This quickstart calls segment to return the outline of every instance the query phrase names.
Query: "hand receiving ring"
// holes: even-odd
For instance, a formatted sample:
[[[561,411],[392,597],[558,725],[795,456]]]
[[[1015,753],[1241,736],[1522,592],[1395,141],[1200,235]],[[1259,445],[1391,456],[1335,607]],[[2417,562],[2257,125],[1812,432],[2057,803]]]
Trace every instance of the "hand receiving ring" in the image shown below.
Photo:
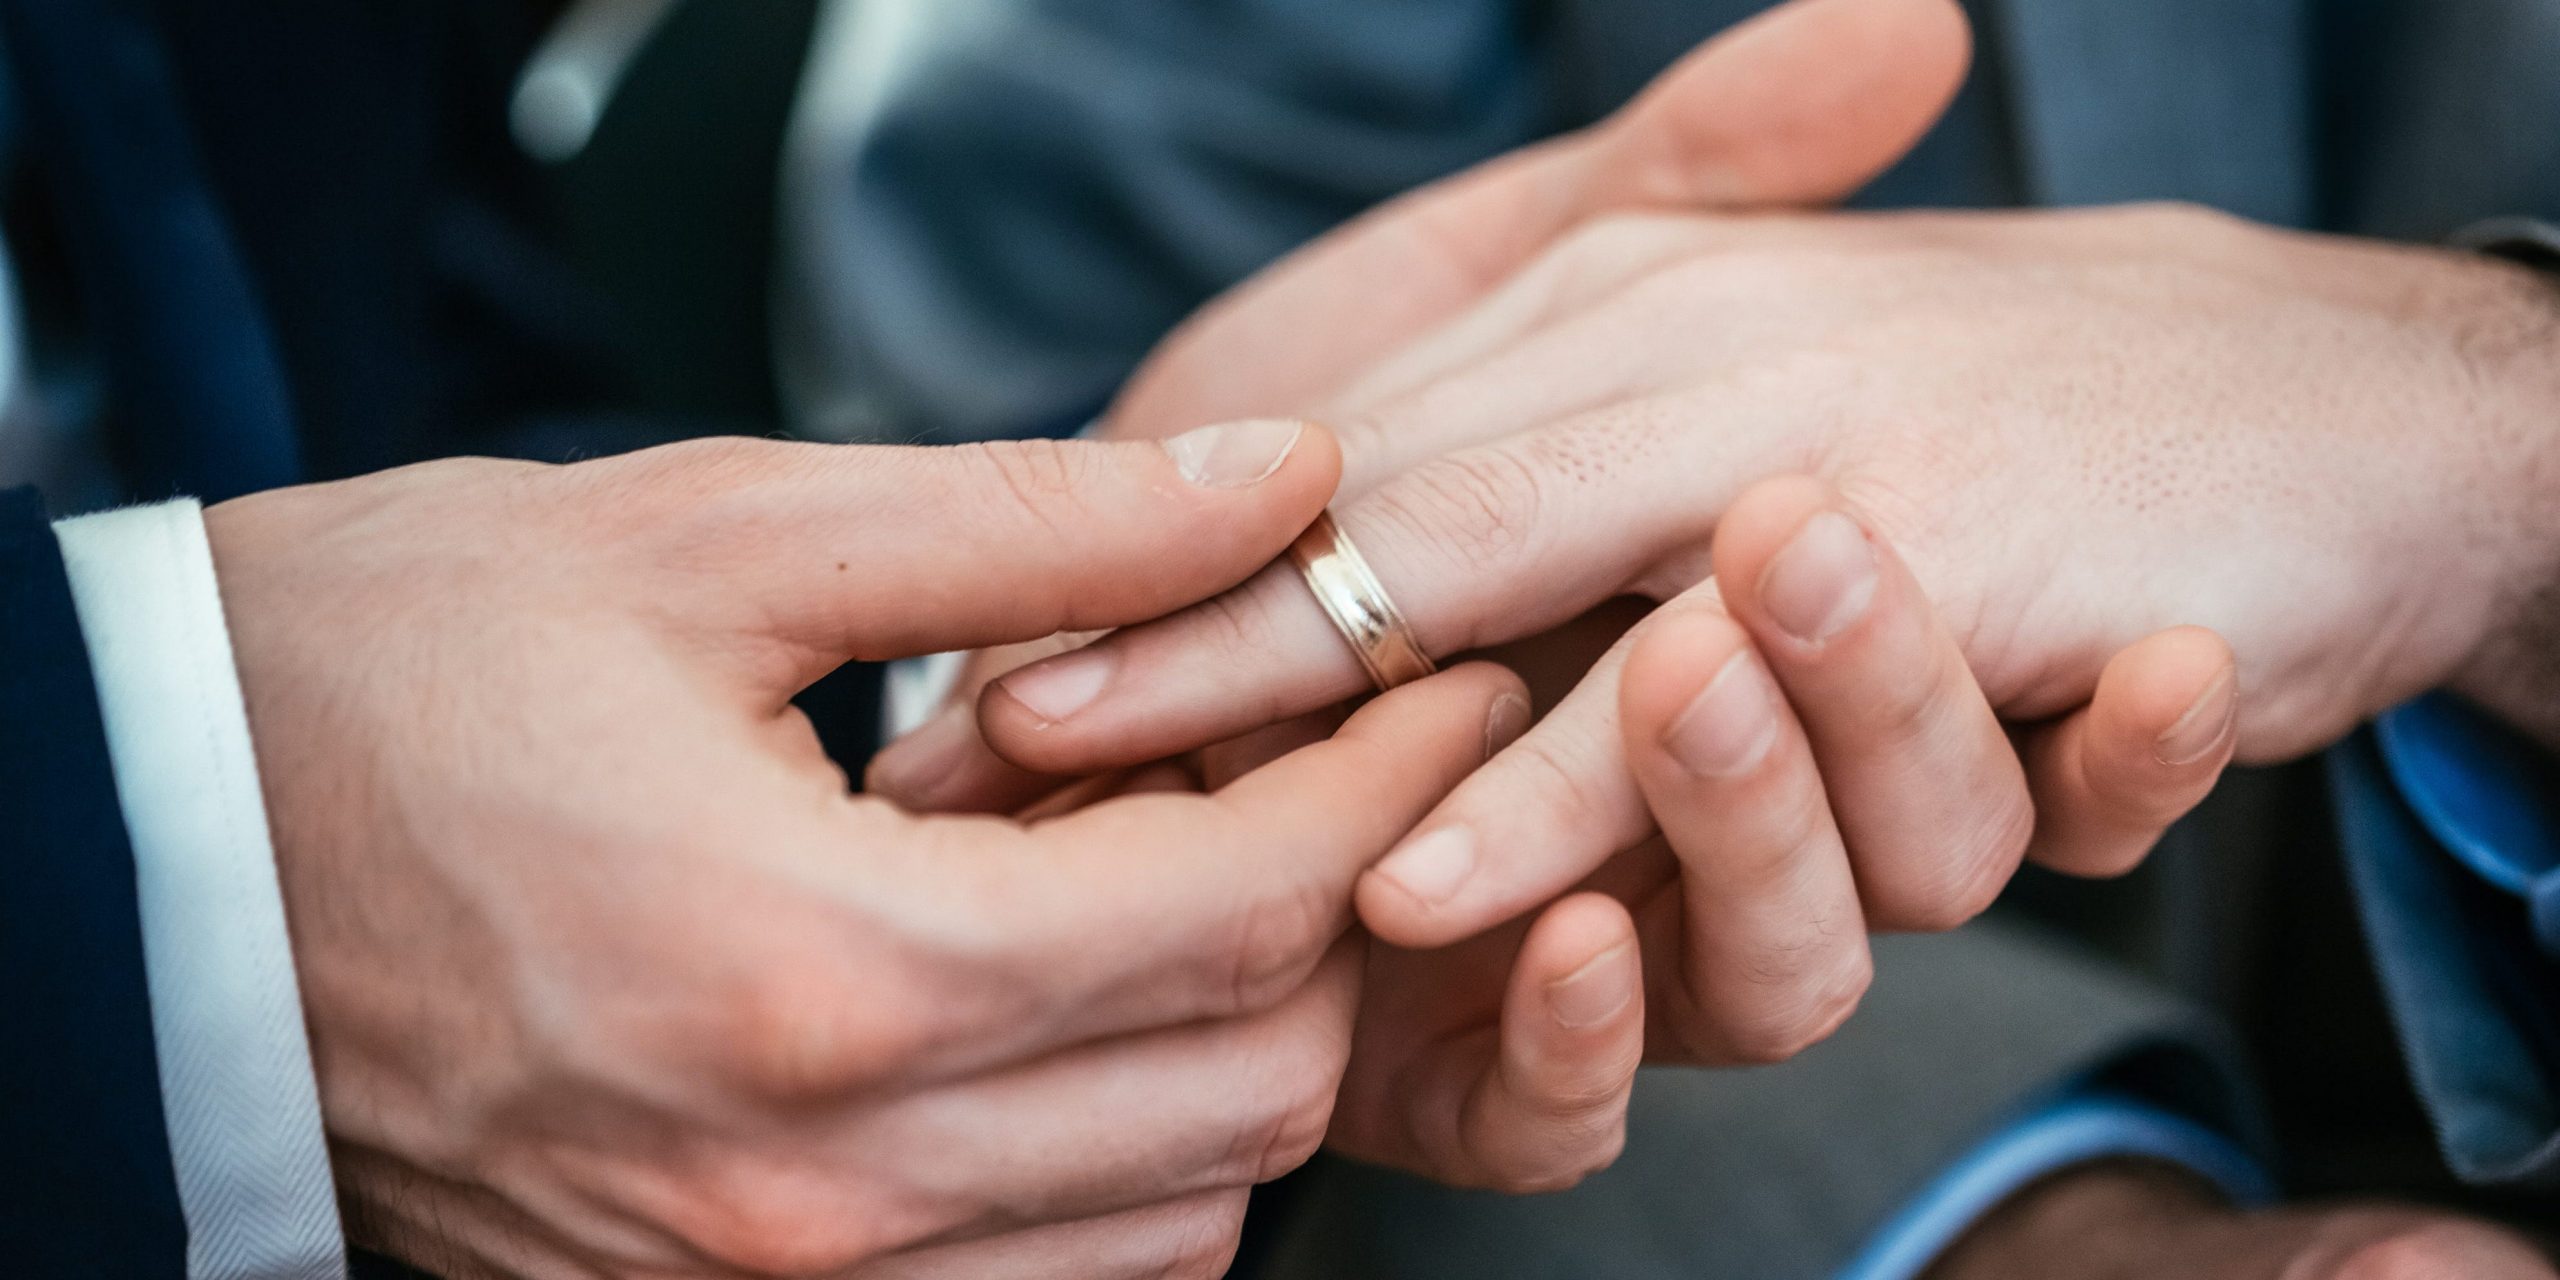
[[[1327,512],[1319,517],[1291,546],[1289,556],[1319,604],[1346,640],[1357,659],[1381,693],[1434,673],[1436,666],[1359,552]]]

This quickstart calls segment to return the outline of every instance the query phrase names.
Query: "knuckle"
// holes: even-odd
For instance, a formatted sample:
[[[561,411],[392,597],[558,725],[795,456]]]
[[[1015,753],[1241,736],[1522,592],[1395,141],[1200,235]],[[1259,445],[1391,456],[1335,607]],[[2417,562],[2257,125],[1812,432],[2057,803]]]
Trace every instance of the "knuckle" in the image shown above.
[[[1276,617],[1280,599],[1268,586],[1268,580],[1256,579],[1237,589],[1222,592],[1194,606],[1192,618],[1205,633],[1201,639],[1212,651],[1229,655],[1261,654],[1270,651],[1284,631]],[[1290,601],[1293,605],[1309,598],[1302,595]]]
[[[942,1029],[917,999],[914,982],[883,983],[878,991],[855,993],[831,975],[846,971],[837,959],[823,964],[769,964],[753,975],[723,985],[705,1037],[724,1056],[730,1078],[755,1097],[782,1103],[833,1099],[895,1075],[941,1037]]]
[[[1930,663],[1928,672],[1912,678],[1899,671],[1884,673],[1891,677],[1860,691],[1856,714],[1862,741],[1880,746],[1909,745],[1927,741],[1941,722],[1941,709],[1953,703],[1948,661],[1941,658]]]
[[[1507,571],[1516,564],[1537,526],[1544,499],[1544,482],[1536,468],[1502,448],[1487,448],[1441,457],[1412,470],[1373,496],[1369,503],[1375,516],[1405,536],[1404,540],[1444,556],[1456,570],[1472,574]]]
[[[1581,748],[1560,733],[1560,716],[1502,752],[1501,767],[1512,771],[1499,789],[1509,809],[1520,812],[1535,811],[1554,815],[1565,830],[1591,830],[1603,827],[1614,806],[1602,787],[1608,785],[1584,766]]]
[[[601,479],[611,476],[636,494],[662,493],[679,501],[693,499],[772,472],[779,460],[793,453],[788,445],[776,441],[726,435],[682,441],[601,462],[592,474]]]
[[[698,1182],[673,1208],[664,1227],[693,1250],[723,1266],[759,1276],[794,1277],[832,1274],[887,1254],[931,1233],[928,1228],[875,1192],[829,1184],[800,1171],[752,1161],[736,1161]]]
[[[1582,1125],[1596,1132],[1606,1129],[1614,1120],[1622,1118],[1626,1084],[1635,1064],[1625,1059],[1600,1063],[1545,1091],[1537,1100],[1537,1106],[1551,1121]]]
[[[1337,411],[1324,414],[1323,425],[1334,437],[1346,461],[1346,475],[1355,464],[1394,457],[1397,431],[1384,414],[1370,411]]]
[[[1850,242],[1772,242],[1746,248],[1713,250],[1693,255],[1672,269],[1656,273],[1636,285],[1630,297],[1640,300],[1659,299],[1661,305],[1692,313],[1705,308],[1723,309],[1739,298],[1763,299],[1803,294],[1807,289],[1841,282],[1870,270],[1875,251]]]
[[[1855,1013],[1872,981],[1872,961],[1864,947],[1855,948],[1840,973],[1798,997],[1780,1002],[1767,1016],[1741,1021],[1723,1028],[1712,1059],[1744,1065],[1772,1065],[1788,1061],[1832,1036]]]
[[[1289,1046],[1270,1086],[1260,1091],[1266,1111],[1242,1124],[1230,1145],[1228,1159],[1217,1168],[1223,1179],[1256,1184],[1273,1180],[1301,1166],[1316,1153],[1330,1127],[1343,1054],[1341,1047],[1307,1041]]]
[[[1971,837],[1960,844],[1953,862],[1955,878],[1946,897],[1946,908],[1953,921],[1943,927],[1953,928],[1981,915],[1997,901],[2015,874],[2034,835],[2034,813],[2032,805],[2022,794],[1999,801],[1979,812]]]
[[[1512,1195],[1545,1195],[1570,1190],[1614,1164],[1624,1151],[1627,1131],[1622,1115],[1607,1125],[1596,1125],[1569,1148],[1535,1166],[1505,1171],[1491,1180],[1491,1188]]]
[[[975,468],[990,472],[996,487],[1041,528],[1065,526],[1091,478],[1093,451],[1070,442],[1044,439],[979,443],[961,446]]]
[[[1833,815],[1826,796],[1810,774],[1783,784],[1780,794],[1771,796],[1752,819],[1748,844],[1731,861],[1728,871],[1745,893],[1761,900],[1777,900],[1803,879],[1805,869],[1817,859],[1838,856]]]
[[[1540,318],[1551,318],[1560,310],[1588,299],[1593,291],[1617,285],[1632,274],[1655,266],[1672,256],[1697,252],[1705,236],[1694,218],[1644,210],[1616,210],[1580,224],[1547,250],[1528,275],[1542,283],[1544,307]]]
[[[653,552],[663,563],[680,570],[727,572],[770,532],[774,506],[767,491],[771,482],[787,477],[808,458],[783,442],[735,437],[714,437],[677,443],[602,461],[588,479],[602,500],[588,504],[608,530],[631,546]]]
[[[1340,911],[1319,885],[1298,885],[1259,897],[1249,905],[1226,945],[1225,978],[1230,1016],[1269,1008],[1303,984],[1335,934]]]
[[[1876,914],[1892,929],[1905,932],[1943,933],[1955,930],[1982,914],[1996,901],[2008,883],[2016,860],[1958,851],[1938,860],[1934,873],[1919,877],[1907,888],[1887,893]]]
[[[1329,1128],[1331,1112],[1330,1090],[1326,1096],[1310,1101],[1297,1101],[1282,1110],[1269,1125],[1260,1142],[1260,1151],[1251,1169],[1252,1181],[1258,1184],[1276,1179],[1302,1166],[1317,1153]]]
[[[1228,1274],[1239,1245],[1245,1216],[1240,1205],[1224,1197],[1214,1205],[1187,1215],[1173,1230],[1171,1247],[1159,1273],[1180,1280],[1215,1280]]]
[[[1569,1190],[1613,1164],[1623,1152],[1626,1140],[1626,1122],[1622,1111],[1542,1135],[1542,1148],[1532,1154],[1514,1154],[1492,1163],[1482,1164],[1479,1173],[1467,1184],[1510,1195],[1542,1195]]]

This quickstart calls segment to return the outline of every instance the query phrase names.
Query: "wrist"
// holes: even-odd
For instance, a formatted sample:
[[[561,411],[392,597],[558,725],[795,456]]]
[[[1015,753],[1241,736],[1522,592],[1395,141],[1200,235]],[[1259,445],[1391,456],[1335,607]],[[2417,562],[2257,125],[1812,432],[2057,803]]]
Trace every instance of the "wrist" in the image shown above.
[[[2496,366],[2479,370],[2490,385],[2514,387],[2516,396],[2497,398],[2513,414],[2498,488],[2512,497],[2494,544],[2504,551],[2493,559],[2499,568],[2486,585],[2489,596],[2482,636],[2448,681],[2446,686],[2551,748],[2560,751],[2560,274],[2553,274],[2543,258],[2521,256],[2500,266],[2511,282],[2526,340],[2496,357]]]

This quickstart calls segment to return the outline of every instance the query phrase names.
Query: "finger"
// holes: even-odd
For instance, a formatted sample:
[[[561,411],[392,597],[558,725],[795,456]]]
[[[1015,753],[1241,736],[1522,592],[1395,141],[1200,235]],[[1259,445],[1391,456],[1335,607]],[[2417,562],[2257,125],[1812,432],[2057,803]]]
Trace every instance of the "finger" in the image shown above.
[[[1247,1190],[1221,1190],[1072,1222],[1047,1224],[995,1237],[913,1251],[842,1273],[844,1280],[1051,1280],[1063,1276],[1106,1280],[1211,1280],[1226,1274],[1239,1242],[1249,1198]]]
[[[1544,632],[1623,592],[1678,546],[1703,545],[1724,500],[1771,455],[1791,456],[1780,405],[1760,410],[1726,404],[1727,430],[1703,440],[1683,413],[1649,402],[1587,415],[1529,436],[1433,459],[1336,511],[1336,518],[1429,653],[1441,657]],[[989,748],[1024,769],[1077,774],[1168,755],[1346,699],[1371,687],[1368,678],[1294,566],[1281,563],[1226,594],[1158,621],[1125,629],[1079,652],[1036,663],[992,683],[979,704],[980,727]]]
[[[1293,1170],[1316,1151],[1328,1126],[1348,1055],[1360,996],[1363,944],[1346,938],[1332,946],[1309,979],[1271,1008],[1241,1018],[1212,1020],[1087,1043],[986,1077],[941,1086],[830,1135],[826,1146],[838,1159],[895,1160],[919,1210],[910,1220],[915,1239],[940,1243],[1110,1213],[1187,1195],[1255,1185]]]
[[[1043,826],[1024,852],[971,859],[969,870],[942,882],[950,894],[1000,903],[1013,955],[1024,967],[1016,1033],[1075,1039],[1261,1008],[1302,984],[1316,959],[1349,924],[1351,887],[1358,874],[1525,721],[1525,696],[1514,675],[1477,663],[1398,690],[1362,708],[1334,736],[1246,775],[1212,796],[1143,796],[1101,804]]]
[[[1107,800],[1145,794],[1194,793],[1201,790],[1200,780],[1178,762],[1160,763],[1068,783],[1013,814],[1017,822],[1033,825],[1059,818]]]
[[[2182,627],[2160,633],[2128,647],[2105,666],[2090,705],[2030,734],[2025,754],[2037,817],[2028,857],[2057,871],[2086,876],[2117,876],[2137,866],[2170,824],[2186,814],[2210,792],[2233,757],[2238,696],[2236,660],[2226,641],[2203,627]]]
[[[2440,1212],[2394,1206],[2371,1206],[2344,1209],[2300,1210],[2258,1216],[2241,1235],[2249,1243],[2249,1262],[2268,1261],[2256,1274],[2277,1274],[2289,1280],[2486,1280],[2550,1280],[2560,1273],[2532,1242],[2504,1227]],[[2247,1274],[2235,1266],[2229,1275]]]
[[[602,1258],[662,1264],[682,1255],[680,1246],[619,1224],[578,1224],[580,1239],[571,1240],[532,1213],[486,1187],[466,1183],[405,1164],[360,1145],[350,1144],[331,1151],[333,1173],[342,1192],[347,1239],[358,1248],[379,1252],[451,1280],[501,1280],[506,1277],[581,1273]]]
[[[1033,441],[937,448],[796,445],[753,441],[698,442],[588,464],[598,483],[684,499],[631,504],[647,513],[634,553],[654,556],[666,584],[664,602],[750,658],[759,688],[779,698],[847,660],[890,658],[1016,641],[1152,618],[1221,590],[1277,556],[1322,508],[1338,481],[1339,455],[1329,434],[1301,422],[1236,422],[1166,441],[1120,443]]]
[[[1101,633],[1059,633],[1027,642],[971,652],[941,704],[923,722],[886,745],[866,766],[862,788],[911,810],[932,813],[1016,813],[1059,788],[1063,779],[1013,766],[984,747],[977,728],[976,703],[985,685],[999,676],[1037,660],[1083,647]]]
[[[907,1083],[842,1105],[801,1108],[743,1135],[673,1144],[654,1159],[634,1162],[568,1153],[555,1163],[564,1175],[656,1225],[698,1257],[757,1275],[823,1275],[891,1254],[988,1238],[1048,1223],[1070,1222],[1267,1180],[1303,1161],[1321,1142],[1346,1060],[1359,998],[1364,942],[1344,938],[1298,988],[1265,1011],[1080,1044],[973,1076]]]
[[[1379,937],[1404,948],[1437,948],[1474,935],[1557,897],[1655,828],[1622,751],[1617,684],[1634,637],[1614,645],[1553,710],[1458,787],[1358,884],[1355,900],[1363,924]]]
[[[1325,739],[1338,730],[1348,714],[1348,707],[1313,713],[1260,729],[1234,740],[1205,748],[1199,755],[1203,777],[1211,788],[1221,787],[1295,751]],[[1489,734],[1500,732],[1497,726],[1489,729]],[[1500,715],[1501,702],[1492,714]]]
[[[1619,681],[1626,758],[1679,864],[1679,892],[1662,909],[1677,908],[1678,963],[1656,966],[1666,989],[1653,1020],[1686,1057],[1709,1064],[1785,1061],[1834,1031],[1862,997],[1873,971],[1857,884],[1833,814],[1836,792],[1828,791],[1803,728],[1745,633],[1709,586],[1671,603],[1639,630]]]
[[[1521,1193],[1562,1190],[1612,1163],[1624,1146],[1626,1110],[1644,1046],[1643,972],[1633,923],[1622,904],[1602,893],[1571,896],[1550,906],[1525,937],[1506,988],[1499,1026],[1492,1037],[1451,1045],[1416,1070],[1416,1096],[1409,1100],[1420,1147],[1420,1171],[1439,1180]]]
[[[1869,927],[1890,930],[1950,929],[1984,910],[2015,873],[2035,818],[2014,748],[1951,635],[1893,548],[1876,539],[1826,484],[1799,476],[1758,483],[1732,506],[1718,528],[1712,555],[1727,607],[1749,633],[1805,729],[1854,869]]]
[[[1825,203],[1858,187],[1908,149],[1938,117],[1962,80],[1971,49],[1964,17],[1948,0],[1799,0],[1735,27],[1684,58],[1616,116],[1590,130],[1510,155],[1388,205],[1314,244],[1201,313],[1148,362],[1112,413],[1112,432],[1156,436],[1190,423],[1302,408],[1329,394],[1378,356],[1461,310],[1567,230],[1597,213],[1623,209]]]

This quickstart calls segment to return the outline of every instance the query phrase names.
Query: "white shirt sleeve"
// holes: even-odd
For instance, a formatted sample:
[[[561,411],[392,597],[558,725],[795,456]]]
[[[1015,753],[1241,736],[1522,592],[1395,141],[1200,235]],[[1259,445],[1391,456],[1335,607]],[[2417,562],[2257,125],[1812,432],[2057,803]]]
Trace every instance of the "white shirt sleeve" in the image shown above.
[[[200,506],[179,501],[68,520],[55,526],[94,674],[116,784],[134,858],[146,974],[176,1186],[188,1231],[190,1280],[341,1280],[346,1274],[345,1252],[281,894],[249,731]]]
[[[958,683],[967,653],[951,652],[895,661],[888,667],[882,702],[883,742],[893,741],[918,727],[936,711]]]

